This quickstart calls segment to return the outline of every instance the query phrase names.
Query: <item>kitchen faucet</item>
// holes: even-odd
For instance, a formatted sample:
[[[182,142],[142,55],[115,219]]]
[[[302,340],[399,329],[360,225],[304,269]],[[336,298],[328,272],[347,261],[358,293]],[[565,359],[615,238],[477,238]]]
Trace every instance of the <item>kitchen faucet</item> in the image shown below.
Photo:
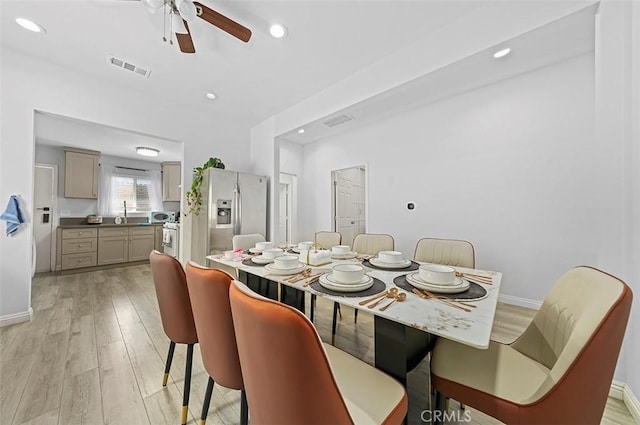
[[[124,202],[124,224],[127,224],[127,214],[126,201],[122,201]]]

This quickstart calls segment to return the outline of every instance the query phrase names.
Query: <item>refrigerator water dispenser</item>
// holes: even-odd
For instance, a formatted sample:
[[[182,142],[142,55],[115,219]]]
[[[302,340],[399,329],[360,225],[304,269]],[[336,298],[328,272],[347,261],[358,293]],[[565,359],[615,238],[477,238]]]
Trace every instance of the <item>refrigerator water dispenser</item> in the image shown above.
[[[216,205],[217,203],[217,225],[227,225],[231,224],[231,200],[218,199]]]

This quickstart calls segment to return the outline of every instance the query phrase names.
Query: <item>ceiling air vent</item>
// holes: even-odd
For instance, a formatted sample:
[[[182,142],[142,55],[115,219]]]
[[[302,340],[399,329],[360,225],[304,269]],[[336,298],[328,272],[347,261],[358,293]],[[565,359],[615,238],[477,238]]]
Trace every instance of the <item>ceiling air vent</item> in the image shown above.
[[[349,115],[345,114],[341,114],[331,118],[323,122],[323,124],[329,127],[334,127],[349,121],[353,120],[353,117]]]
[[[137,74],[148,78],[151,72],[151,71],[145,69],[134,65],[121,59],[115,57],[111,55],[107,55],[107,61],[111,64],[118,67],[126,70],[131,71]]]

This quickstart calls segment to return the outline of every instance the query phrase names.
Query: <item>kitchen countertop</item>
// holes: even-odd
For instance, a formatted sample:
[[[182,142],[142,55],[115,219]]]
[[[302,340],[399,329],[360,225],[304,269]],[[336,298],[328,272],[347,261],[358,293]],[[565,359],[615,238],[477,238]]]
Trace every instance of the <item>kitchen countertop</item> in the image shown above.
[[[130,227],[153,226],[161,226],[165,223],[130,223],[124,224],[107,223],[103,224],[73,224],[59,225],[58,227],[63,229],[84,228],[95,228],[116,227]]]

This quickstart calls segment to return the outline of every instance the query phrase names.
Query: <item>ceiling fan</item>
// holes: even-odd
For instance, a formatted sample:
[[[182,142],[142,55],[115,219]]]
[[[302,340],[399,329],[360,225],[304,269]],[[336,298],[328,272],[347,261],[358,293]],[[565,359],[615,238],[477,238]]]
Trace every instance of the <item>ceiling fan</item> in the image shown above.
[[[141,0],[144,6],[152,13],[164,6],[169,16],[170,28],[170,33],[175,33],[180,50],[184,53],[195,53],[195,47],[187,23],[199,18],[237,38],[246,43],[250,40],[252,34],[251,30],[199,2],[190,0]],[[170,35],[169,43],[173,43]],[[162,38],[167,41],[166,36]]]

